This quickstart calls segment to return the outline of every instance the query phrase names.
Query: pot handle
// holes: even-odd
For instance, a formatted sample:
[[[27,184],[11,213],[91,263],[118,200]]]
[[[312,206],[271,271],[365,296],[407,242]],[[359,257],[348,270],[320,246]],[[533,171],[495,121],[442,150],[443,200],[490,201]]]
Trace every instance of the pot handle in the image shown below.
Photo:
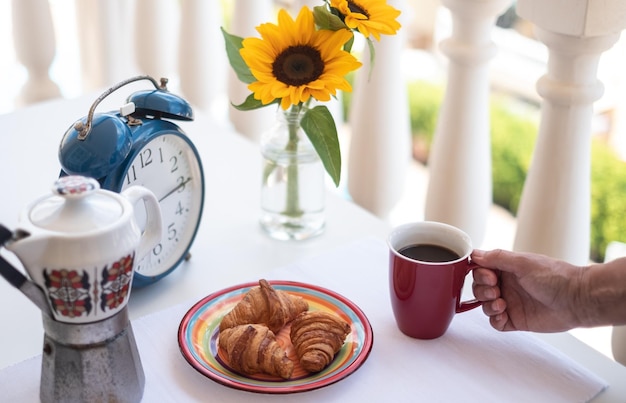
[[[142,186],[133,186],[124,190],[121,195],[127,198],[134,206],[139,200],[143,200],[146,211],[146,226],[142,234],[135,256],[135,260],[138,261],[148,254],[152,248],[160,242],[162,234],[162,223],[160,207],[156,196],[148,189]]]

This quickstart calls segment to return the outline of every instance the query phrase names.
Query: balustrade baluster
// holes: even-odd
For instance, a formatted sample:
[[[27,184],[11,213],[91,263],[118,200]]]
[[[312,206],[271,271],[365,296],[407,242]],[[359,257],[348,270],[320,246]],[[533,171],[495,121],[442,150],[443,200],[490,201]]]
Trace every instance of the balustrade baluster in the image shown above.
[[[573,2],[565,13],[562,9],[563,3],[555,0],[519,0],[517,8],[518,14],[535,24],[537,38],[548,46],[549,54],[547,73],[537,82],[537,89],[542,99],[540,127],[531,166],[527,176],[518,212],[518,223],[514,249],[542,253],[577,264],[586,264],[589,256],[590,224],[590,153],[591,125],[593,113],[593,103],[603,95],[603,84],[597,80],[597,69],[601,54],[612,46],[619,37],[619,33],[626,25],[626,4],[622,2],[595,2],[590,0]]]
[[[600,2],[589,0],[570,2],[566,13],[563,9],[563,2],[555,0],[518,0],[517,13],[535,24],[537,37],[549,48],[548,72],[537,82],[537,89],[543,100],[541,111],[541,122],[532,162],[525,184],[518,213],[518,223],[514,249],[545,254],[581,265],[588,263],[590,239],[590,176],[591,128],[594,102],[603,95],[603,85],[597,78],[598,65],[602,54],[616,43],[622,30],[626,27],[626,2],[615,0]],[[614,358],[626,366],[626,326],[613,328],[612,345]]]
[[[176,64],[178,51],[178,44],[180,21],[180,9],[177,0],[135,0],[134,49],[137,64],[141,73],[150,75],[157,78],[164,77],[178,79]]]
[[[228,61],[225,55],[223,38],[220,29],[224,24],[221,3],[217,1],[195,0],[184,0],[180,1],[181,9],[181,26],[179,50],[179,64],[180,84],[183,94],[192,104],[206,110],[210,109],[220,95],[225,93]]]
[[[441,50],[449,59],[446,89],[428,161],[429,179],[424,217],[428,220],[445,222],[463,229],[472,238],[474,245],[479,246],[484,238],[488,213],[492,202],[491,149],[490,144],[488,63],[498,50],[491,40],[491,33],[496,17],[504,12],[511,4],[511,0],[443,0],[442,4],[452,12],[452,35],[441,43]]]
[[[112,85],[128,77],[135,70],[132,46],[130,27],[132,12],[128,8],[128,3],[124,0],[75,0],[77,27],[83,89],[87,91],[99,90]]]
[[[348,189],[353,201],[382,218],[386,217],[402,196],[405,185],[406,173],[411,156],[411,139],[406,82],[401,62],[406,40],[406,27],[402,27],[395,36],[382,36],[380,43],[374,40],[375,54],[374,65],[370,65],[368,48],[363,49],[362,67],[357,71],[349,118],[351,130],[348,166]],[[388,0],[389,4],[402,11],[406,12],[406,2],[402,0]],[[399,23],[404,24],[405,20],[401,18]]]
[[[262,23],[275,21],[274,14],[274,2],[270,0],[235,0],[233,18],[228,32],[241,37],[260,36],[255,28]],[[262,132],[270,128],[276,119],[276,108],[271,106],[251,111],[240,112],[230,105],[229,110],[229,118],[238,132],[251,139],[258,140]],[[250,93],[247,85],[241,82],[233,71],[229,68],[227,85],[229,102],[236,104],[242,103]]]
[[[50,8],[47,0],[12,0],[13,37],[17,60],[28,70],[28,77],[26,82],[23,86],[17,100],[17,105],[24,105],[60,96],[60,91],[57,85],[49,76],[49,70],[54,58],[56,49],[55,36]]]

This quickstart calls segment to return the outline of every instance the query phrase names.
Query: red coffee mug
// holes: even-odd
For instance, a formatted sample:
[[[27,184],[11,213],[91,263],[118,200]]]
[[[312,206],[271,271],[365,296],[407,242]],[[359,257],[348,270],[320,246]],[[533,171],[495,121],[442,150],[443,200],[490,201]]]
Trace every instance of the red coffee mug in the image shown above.
[[[469,258],[472,251],[472,245],[470,237],[459,229],[443,223],[425,221],[401,225],[392,230],[388,238],[388,244],[390,249],[389,268],[389,282],[392,308],[398,328],[406,335],[420,339],[433,339],[442,336],[447,330],[455,314],[475,308],[482,304],[478,300],[460,301],[461,293],[467,273],[479,266],[472,264]],[[445,248],[455,254],[446,261],[427,261],[425,257],[414,256],[408,257],[400,253],[401,250],[414,245],[433,245]]]

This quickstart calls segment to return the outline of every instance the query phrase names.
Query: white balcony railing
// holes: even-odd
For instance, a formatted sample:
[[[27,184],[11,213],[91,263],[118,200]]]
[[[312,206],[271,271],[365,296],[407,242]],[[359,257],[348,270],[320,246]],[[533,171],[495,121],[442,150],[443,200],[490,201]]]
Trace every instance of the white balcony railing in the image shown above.
[[[541,101],[541,120],[535,152],[518,213],[514,249],[543,253],[579,264],[588,262],[590,206],[590,140],[594,105],[603,94],[603,85],[598,79],[598,67],[603,54],[615,44],[626,25],[626,3],[622,0],[593,1],[517,0],[517,14],[535,26],[537,38],[546,46],[548,57],[542,77],[538,80],[536,98]],[[88,90],[107,87],[131,75],[142,73],[167,77],[194,106],[229,120],[241,133],[253,139],[274,117],[271,111],[246,112],[245,120],[232,109],[226,112],[227,99],[239,102],[248,91],[237,81],[227,65],[219,26],[224,25],[240,36],[253,35],[256,24],[271,19],[276,5],[299,8],[301,4],[316,5],[322,1],[300,0],[283,1],[261,0],[208,1],[204,0],[76,0],[75,5],[82,88]],[[489,71],[498,50],[492,38],[495,19],[511,5],[512,0],[441,0],[451,17],[451,30],[440,44],[445,62],[446,91],[439,118],[428,169],[430,178],[423,217],[450,223],[467,231],[479,247],[483,240],[491,198],[491,180],[488,97],[493,84]],[[348,191],[356,203],[385,218],[400,198],[410,154],[410,139],[407,102],[400,61],[409,31],[420,6],[432,8],[432,0],[388,0],[403,12],[401,34],[376,43],[377,63],[370,80],[362,78],[370,70],[366,67],[357,73],[350,122],[350,147],[342,152],[348,156]],[[57,48],[54,25],[49,0],[12,0],[12,20],[16,57],[29,73],[20,98],[25,104],[60,95],[59,90],[48,74]]]

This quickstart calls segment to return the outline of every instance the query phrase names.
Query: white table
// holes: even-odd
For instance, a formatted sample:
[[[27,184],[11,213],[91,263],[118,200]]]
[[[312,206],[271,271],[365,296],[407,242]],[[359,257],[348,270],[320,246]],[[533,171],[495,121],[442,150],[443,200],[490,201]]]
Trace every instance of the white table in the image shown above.
[[[220,125],[206,115],[198,114],[196,121],[179,123],[197,145],[203,160],[207,187],[204,215],[192,252],[192,259],[160,282],[140,290],[133,290],[130,305],[131,318],[135,319],[236,284],[246,282],[273,269],[324,253],[337,247],[369,237],[384,240],[389,229],[386,224],[355,205],[329,192],[327,203],[327,228],[323,235],[314,239],[297,243],[275,241],[265,236],[258,225],[259,176],[260,160],[257,147],[235,133],[226,125]],[[16,228],[18,214],[29,202],[46,193],[56,178],[60,167],[57,157],[58,144],[66,129],[77,119],[87,114],[89,106],[98,94],[74,100],[50,102],[19,110],[11,114],[0,116],[0,159],[5,167],[0,179],[3,197],[0,212],[0,223],[10,228]],[[39,354],[43,337],[40,313],[23,295],[0,279],[0,369]],[[626,369],[610,360],[566,333],[539,336],[607,381],[611,386],[594,401],[601,402],[625,401],[626,397]],[[115,109],[128,92],[119,98],[111,97],[99,107],[99,111]],[[2,256],[13,257],[3,250]]]

